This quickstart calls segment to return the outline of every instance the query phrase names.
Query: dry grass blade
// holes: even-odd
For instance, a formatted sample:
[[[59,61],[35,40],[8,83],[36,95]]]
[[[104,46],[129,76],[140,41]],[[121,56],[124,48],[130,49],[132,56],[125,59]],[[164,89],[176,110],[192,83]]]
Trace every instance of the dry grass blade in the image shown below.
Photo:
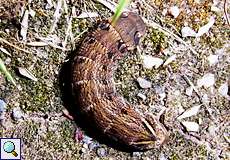
[[[190,79],[184,74],[181,74],[181,75],[184,79],[192,88],[195,92],[199,98],[201,102],[201,97],[198,90],[197,89]]]
[[[224,3],[224,12],[226,19],[227,22],[230,27],[230,24],[227,10],[228,6],[227,8],[227,0],[225,0]]]
[[[0,51],[6,54],[6,55],[11,56],[11,54],[4,48],[0,47]]]
[[[28,51],[18,47],[19,46],[16,46],[6,40],[2,38],[0,38],[0,44],[1,42],[6,44],[12,47],[13,47],[18,50],[22,51],[26,53],[30,54],[32,53]]]
[[[102,4],[112,11],[113,12],[115,12],[116,8],[115,7],[117,4],[111,1],[105,0],[98,0],[96,1]]]
[[[112,18],[112,24],[115,24],[118,19],[120,16],[122,12],[125,7],[125,6],[129,4],[130,0],[120,0],[119,3],[119,5],[118,5],[116,10]]]
[[[0,71],[1,71],[5,74],[7,78],[12,84],[16,86],[16,84],[13,78],[6,68],[6,65],[5,67],[4,63],[0,57]]]
[[[53,23],[50,29],[50,33],[54,32],[55,29],[60,18],[62,14],[61,10],[62,12],[61,7],[62,9],[62,0],[58,0],[56,7],[55,14],[54,12],[53,19]]]

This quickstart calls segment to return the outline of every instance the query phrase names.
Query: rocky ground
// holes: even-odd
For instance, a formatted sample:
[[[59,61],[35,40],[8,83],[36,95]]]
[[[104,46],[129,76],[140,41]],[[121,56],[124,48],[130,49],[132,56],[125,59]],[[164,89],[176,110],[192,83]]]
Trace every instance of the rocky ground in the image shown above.
[[[109,17],[113,14],[114,6],[110,1],[98,0],[30,0],[26,2],[22,0],[0,1],[0,57],[15,80],[16,86],[6,79],[5,75],[1,71],[0,78],[0,137],[20,137],[23,142],[23,159],[141,159],[145,160],[156,159],[162,160],[169,159],[230,159],[230,116],[229,107],[230,95],[229,91],[230,65],[230,27],[229,23],[230,3],[226,1],[215,0],[211,1],[193,0],[171,0],[166,2],[159,0],[133,0],[128,8],[142,16],[148,26],[147,33],[137,51],[128,55],[121,61],[115,75],[116,86],[118,91],[142,113],[151,113],[155,115],[164,114],[164,123],[170,135],[170,141],[159,149],[155,149],[145,152],[138,152],[128,153],[116,150],[98,142],[87,134],[73,121],[67,111],[63,98],[63,84],[60,80],[64,76],[60,72],[65,64],[69,61],[68,57],[80,44],[86,33],[90,31],[98,20]]]

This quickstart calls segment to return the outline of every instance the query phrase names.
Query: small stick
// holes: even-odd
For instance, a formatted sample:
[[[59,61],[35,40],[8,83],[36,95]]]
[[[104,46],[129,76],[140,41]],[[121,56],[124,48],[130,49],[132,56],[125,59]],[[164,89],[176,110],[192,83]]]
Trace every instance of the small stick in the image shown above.
[[[182,76],[187,83],[191,86],[199,98],[200,100],[201,97],[196,87],[195,86],[188,77],[184,74],[183,76],[182,74]]]
[[[113,12],[115,12],[116,8],[115,9],[115,5],[118,5],[114,2],[113,2],[105,0],[95,0],[105,6],[110,10]]]
[[[19,46],[16,46],[12,44],[6,40],[2,38],[0,38],[0,42],[2,42],[12,47],[13,47],[18,50],[22,51],[26,53],[30,54],[32,53],[28,51],[18,47]]]
[[[210,111],[207,104],[203,103],[202,99],[197,89],[194,85],[186,75],[182,75],[182,76],[187,83],[193,88],[198,97],[201,104],[202,105],[203,105],[208,112],[211,118],[212,120],[213,118],[214,123],[216,121],[215,117],[213,115]]]
[[[227,0],[225,0],[224,3],[224,12],[226,19],[227,22],[230,27],[229,17],[228,19],[227,5]]]

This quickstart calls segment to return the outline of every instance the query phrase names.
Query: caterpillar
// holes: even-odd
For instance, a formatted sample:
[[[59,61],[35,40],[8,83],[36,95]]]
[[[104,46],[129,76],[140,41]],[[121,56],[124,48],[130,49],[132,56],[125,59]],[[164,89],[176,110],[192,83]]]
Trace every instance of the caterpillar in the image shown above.
[[[133,109],[135,108],[116,92],[116,90],[113,78],[113,73],[117,67],[117,63],[128,51],[132,51],[140,42],[146,31],[146,27],[140,16],[132,12],[123,12],[118,21],[114,24],[111,23],[112,18],[101,21],[95,30],[89,34],[83,41],[78,53],[74,58],[72,64],[72,83],[71,81],[73,95],[77,103],[80,108],[80,112],[104,135],[110,139],[133,149],[142,151],[161,146],[168,139],[168,135],[166,130],[162,123],[160,123],[158,119],[149,114],[143,115]]]

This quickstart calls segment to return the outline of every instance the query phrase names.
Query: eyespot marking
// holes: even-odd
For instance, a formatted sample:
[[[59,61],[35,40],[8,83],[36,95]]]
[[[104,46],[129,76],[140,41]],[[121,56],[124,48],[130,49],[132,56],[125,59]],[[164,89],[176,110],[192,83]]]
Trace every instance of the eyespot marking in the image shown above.
[[[110,24],[105,22],[101,22],[98,26],[100,29],[105,30],[109,30],[110,28]]]
[[[120,41],[122,40],[118,41],[118,50],[122,53],[124,53],[125,52],[127,48],[126,44],[122,41]]]
[[[135,45],[138,45],[140,41],[142,34],[141,36],[140,32],[137,31],[134,36],[134,39]]]

